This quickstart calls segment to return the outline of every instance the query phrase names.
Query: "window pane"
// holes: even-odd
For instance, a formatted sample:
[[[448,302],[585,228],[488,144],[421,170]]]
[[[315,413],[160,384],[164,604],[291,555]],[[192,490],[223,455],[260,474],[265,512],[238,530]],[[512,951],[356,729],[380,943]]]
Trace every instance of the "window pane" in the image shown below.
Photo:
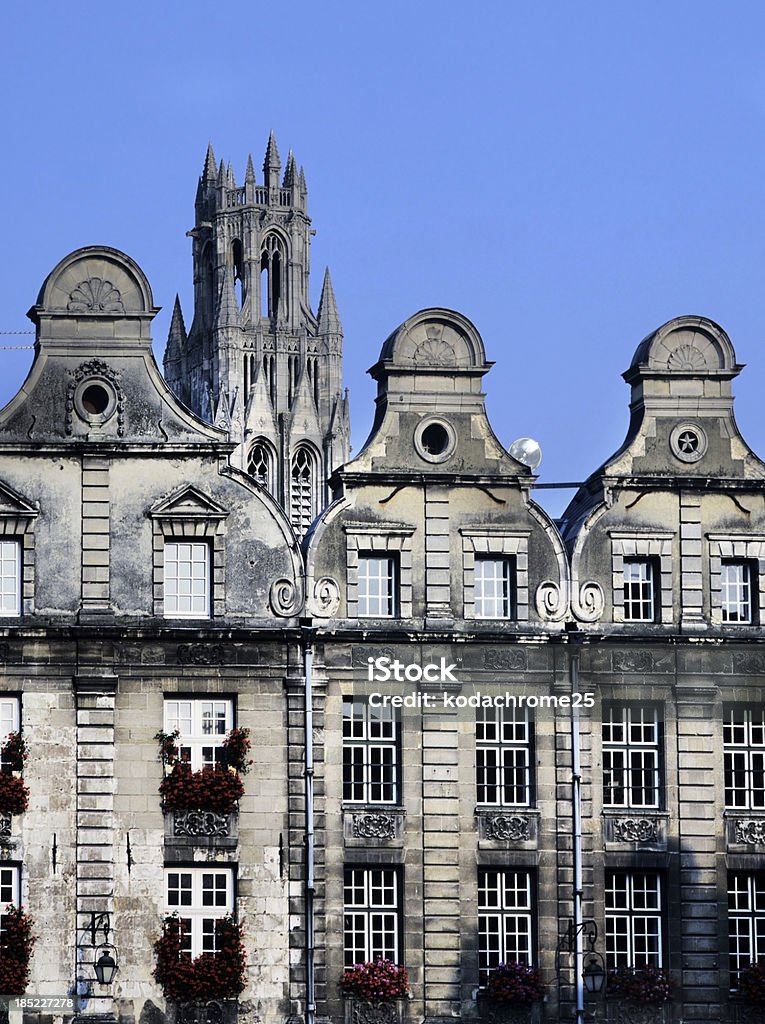
[[[343,800],[350,802],[379,803],[395,804],[398,798],[399,776],[400,721],[394,709],[370,707],[366,701],[354,701],[349,698],[343,701]]]
[[[532,736],[531,727],[525,709],[501,708],[479,708],[476,714],[476,799],[478,804],[505,806],[529,806],[531,802],[531,746]]]
[[[345,872],[344,897],[344,960],[346,967],[382,957],[398,962],[400,922],[398,903],[398,877],[394,868],[347,868]]]
[[[20,600],[21,592],[21,547],[19,542],[14,540],[1,540],[0,545],[0,616],[7,617],[18,616],[21,612],[21,604]]]
[[[358,566],[358,615],[362,617],[391,617],[395,614],[396,594],[396,564],[394,558],[359,555]]]
[[[605,806],[640,808],[659,807],[661,798],[660,766],[661,762],[661,734],[657,710],[645,706],[631,707],[606,706],[603,711],[602,740],[603,772],[603,798]]]
[[[624,620],[649,622],[655,621],[654,592],[654,566],[652,561],[646,559],[634,560],[625,559],[623,569],[624,607]]]
[[[201,618],[210,616],[210,579],[209,566],[210,548],[206,542],[165,542],[164,600],[164,612],[167,617],[188,617]]]
[[[500,963],[514,961],[533,964],[532,933],[532,886],[530,873],[522,870],[479,869],[478,877],[479,974],[482,986],[486,983],[488,973]]]
[[[511,560],[507,558],[494,558],[476,557],[474,572],[474,609],[476,618],[502,619],[511,617],[511,595],[512,577]]]

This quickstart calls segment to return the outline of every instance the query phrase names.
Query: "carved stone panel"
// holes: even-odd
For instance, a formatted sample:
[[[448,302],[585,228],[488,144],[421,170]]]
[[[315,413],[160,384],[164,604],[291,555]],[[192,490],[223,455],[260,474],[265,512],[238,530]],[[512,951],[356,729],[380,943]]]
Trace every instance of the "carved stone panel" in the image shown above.
[[[346,846],[402,845],[405,822],[405,812],[397,808],[386,808],[377,809],[361,808],[357,810],[345,808],[343,815],[344,835]]]
[[[204,810],[180,810],[173,813],[173,833],[177,836],[201,837],[222,836],[227,836],[231,834],[231,814]]]
[[[165,814],[165,857],[168,862],[182,861],[188,858],[190,850],[206,849],[213,858],[217,851],[235,849],[238,842],[238,812],[224,813],[206,810],[177,810]]]
[[[744,852],[762,852],[765,847],[765,816],[761,817],[745,816],[731,816],[726,818],[726,841],[728,848],[737,848]]]
[[[642,813],[635,811],[621,814],[604,815],[603,828],[605,843],[616,846],[627,845],[631,847],[666,848],[666,821],[665,816],[658,814]]]
[[[503,845],[520,847],[526,849],[536,847],[538,831],[537,815],[528,811],[520,810],[488,811],[482,810],[477,813],[479,841],[491,843],[499,843]]]

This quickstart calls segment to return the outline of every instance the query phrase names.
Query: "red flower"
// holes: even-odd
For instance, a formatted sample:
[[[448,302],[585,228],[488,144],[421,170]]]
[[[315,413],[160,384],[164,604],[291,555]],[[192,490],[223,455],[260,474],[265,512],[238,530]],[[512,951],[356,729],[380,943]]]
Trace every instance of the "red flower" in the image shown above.
[[[174,915],[165,919],[163,934],[154,945],[157,962],[152,974],[162,988],[166,998],[178,1002],[237,997],[246,986],[246,955],[243,943],[241,926],[228,916],[216,922],[216,953],[204,953],[194,959],[181,949],[183,936],[182,923],[178,917]]]
[[[361,1000],[373,1002],[405,997],[409,995],[409,983],[407,971],[404,967],[389,960],[381,958],[375,961],[358,964],[345,970],[339,985],[344,995],[353,996]]]
[[[489,998],[499,1003],[508,1003],[527,1004],[543,998],[545,990],[541,974],[537,968],[525,963],[513,961],[504,964],[500,964],[489,973],[486,988],[486,992]]]

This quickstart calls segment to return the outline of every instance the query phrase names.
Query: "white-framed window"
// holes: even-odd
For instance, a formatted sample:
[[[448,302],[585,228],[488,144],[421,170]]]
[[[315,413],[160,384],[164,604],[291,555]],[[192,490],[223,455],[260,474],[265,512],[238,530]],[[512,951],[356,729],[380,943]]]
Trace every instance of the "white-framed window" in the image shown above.
[[[628,533],[620,531],[609,531],[612,550],[612,583],[613,621],[617,623],[653,623],[672,624],[674,615],[673,582],[673,546],[676,541],[674,533]]]
[[[730,872],[728,878],[728,918],[730,983],[732,988],[738,988],[738,973],[750,964],[765,959],[765,872]]]
[[[505,527],[487,526],[483,528],[461,527],[463,572],[463,598],[465,618],[497,620],[505,619],[526,622],[529,617],[528,531],[509,532]]]
[[[765,539],[762,535],[708,534],[709,566],[710,618],[713,625],[759,625],[765,621]]]
[[[171,698],[164,701],[164,730],[168,733],[179,731],[178,746],[180,758],[189,762],[194,771],[213,765],[221,760],[221,747],[227,732],[233,728],[233,701],[229,699],[213,699],[207,698],[179,699]]]
[[[401,921],[400,910],[399,874],[395,868],[381,867],[347,867],[344,872],[344,963],[346,967],[383,958],[399,963]]]
[[[661,798],[661,779],[662,731],[657,710],[643,705],[630,707],[620,706],[604,707],[602,724],[603,802],[605,806],[628,808],[659,808]]]
[[[21,544],[17,539],[0,539],[0,617],[15,617],[21,615]]]
[[[206,953],[217,953],[217,936],[216,921],[232,913],[234,908],[234,888],[233,869],[221,868],[176,866],[165,869],[166,893],[166,906],[169,913],[179,913],[183,938],[182,949],[193,957]]]
[[[532,878],[528,870],[481,868],[478,873],[478,910],[479,976],[481,985],[485,985],[489,973],[500,964],[513,961],[533,964],[533,899]]]
[[[400,721],[396,710],[389,707],[373,707],[366,701],[355,701],[347,697],[343,702],[343,800],[347,802],[396,804],[398,799],[399,781]]]
[[[476,796],[478,805],[499,806],[529,806],[532,801],[533,726],[525,709],[513,708],[478,708],[476,714]]]
[[[0,700],[0,745],[3,743],[10,733],[15,733],[20,731],[20,701],[18,697],[2,697]],[[0,906],[5,905],[0,902]]]
[[[19,866],[9,865],[0,867],[0,907],[4,908],[9,905],[20,906],[20,870]]]
[[[724,753],[725,807],[729,809],[758,810],[765,808],[765,707],[748,708],[730,707],[725,710],[723,727]]]
[[[397,565],[395,557],[390,555],[368,554],[358,554],[358,617],[385,618],[395,616],[397,601]]]
[[[656,872],[634,872],[617,870],[605,872],[605,903],[606,959],[608,969],[625,968],[637,968],[647,966],[661,967],[663,959],[663,908],[661,879]]]
[[[210,545],[205,541],[166,541],[164,548],[164,612],[166,617],[181,618],[209,618],[211,606],[210,569]]]
[[[476,618],[493,619],[509,619],[513,617],[513,573],[512,560],[506,557],[476,556],[474,568],[474,609]]]
[[[656,591],[655,568],[653,560],[640,558],[632,559],[624,558],[624,577],[623,608],[625,622],[656,622]]]
[[[721,565],[720,585],[721,589],[721,617],[723,623],[734,624],[751,624],[755,621],[754,616],[755,603],[753,599],[754,595],[752,564],[747,561],[728,561],[722,560]]]

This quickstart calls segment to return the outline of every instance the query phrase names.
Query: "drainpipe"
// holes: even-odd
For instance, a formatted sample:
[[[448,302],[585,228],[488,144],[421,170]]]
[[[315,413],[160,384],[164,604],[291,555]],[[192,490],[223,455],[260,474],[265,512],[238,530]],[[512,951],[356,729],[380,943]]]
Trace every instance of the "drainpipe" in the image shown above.
[[[304,691],[305,799],[305,947],[306,961],[306,993],[305,1024],[315,1024],[315,976],[314,965],[315,943],[314,931],[315,863],[313,721],[312,669],[314,648],[311,618],[301,619],[301,642],[303,654]]]
[[[577,1024],[584,1022],[583,937],[583,879],[582,856],[582,823],[579,707],[577,699],[579,692],[579,663],[580,655],[577,637],[571,637],[573,644],[569,651],[569,670],[572,702],[571,709],[572,781],[573,870],[573,908],[574,964],[576,1000],[575,1020]]]

